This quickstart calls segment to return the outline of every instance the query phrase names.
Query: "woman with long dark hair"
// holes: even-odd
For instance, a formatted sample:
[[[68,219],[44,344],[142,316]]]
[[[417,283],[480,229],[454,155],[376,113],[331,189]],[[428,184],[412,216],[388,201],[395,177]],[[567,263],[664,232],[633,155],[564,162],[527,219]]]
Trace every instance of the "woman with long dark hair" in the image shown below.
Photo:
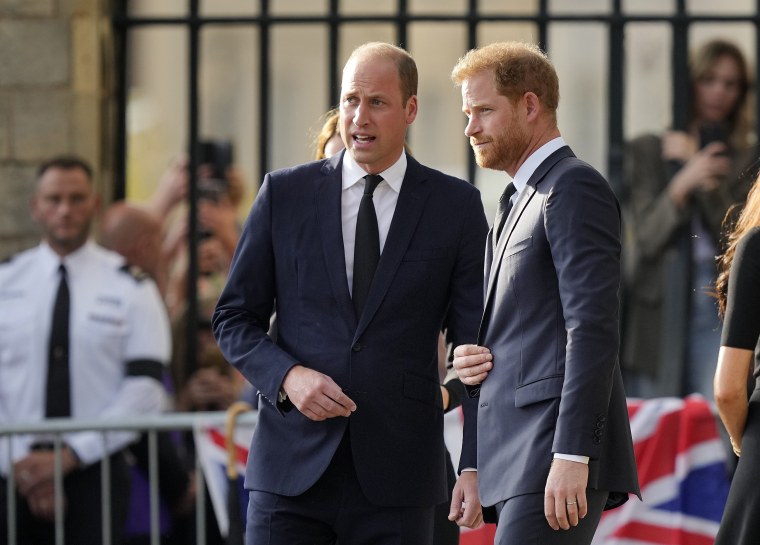
[[[756,485],[760,479],[760,348],[760,178],[757,179],[748,196],[747,202],[729,236],[727,249],[720,259],[720,273],[716,285],[720,310],[724,317],[721,345],[714,380],[715,399],[720,417],[730,437],[735,454],[740,456],[715,545],[755,545],[760,543],[760,488]]]

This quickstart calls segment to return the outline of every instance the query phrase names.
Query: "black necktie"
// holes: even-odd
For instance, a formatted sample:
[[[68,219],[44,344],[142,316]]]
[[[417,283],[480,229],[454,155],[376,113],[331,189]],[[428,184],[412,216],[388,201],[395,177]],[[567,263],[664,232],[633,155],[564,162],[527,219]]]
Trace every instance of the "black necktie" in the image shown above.
[[[381,176],[368,174],[365,178],[365,188],[358,211],[355,238],[352,298],[357,318],[361,315],[380,256],[379,233],[376,214],[372,196],[375,189],[382,180]]]
[[[59,268],[60,276],[60,281],[54,305],[49,347],[48,373],[46,391],[46,417],[66,417],[71,415],[70,400],[69,355],[69,324],[70,300],[66,269],[62,263]]]
[[[510,182],[505,188],[499,200],[498,205],[497,212],[494,224],[494,228],[492,237],[494,250],[498,242],[498,240],[510,211],[511,211],[512,205],[511,197],[516,191],[514,183]]]

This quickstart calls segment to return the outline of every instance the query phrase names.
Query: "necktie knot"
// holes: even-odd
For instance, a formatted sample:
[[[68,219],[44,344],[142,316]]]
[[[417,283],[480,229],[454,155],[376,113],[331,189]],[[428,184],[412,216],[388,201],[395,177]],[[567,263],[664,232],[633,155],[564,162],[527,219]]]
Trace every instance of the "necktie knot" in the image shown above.
[[[510,182],[505,188],[503,192],[500,197],[498,205],[499,212],[504,212],[509,205],[511,197],[515,194],[516,190],[514,183]]]
[[[372,196],[375,190],[378,185],[383,179],[380,175],[375,175],[369,174],[364,177],[365,183],[364,196]]]

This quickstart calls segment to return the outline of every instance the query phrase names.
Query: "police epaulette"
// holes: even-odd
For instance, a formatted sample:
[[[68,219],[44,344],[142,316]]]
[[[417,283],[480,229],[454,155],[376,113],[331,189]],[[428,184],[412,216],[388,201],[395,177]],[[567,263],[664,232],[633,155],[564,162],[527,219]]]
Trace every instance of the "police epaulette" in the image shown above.
[[[140,282],[150,277],[148,274],[138,266],[127,263],[121,266],[119,270],[128,274],[135,280],[138,282]]]

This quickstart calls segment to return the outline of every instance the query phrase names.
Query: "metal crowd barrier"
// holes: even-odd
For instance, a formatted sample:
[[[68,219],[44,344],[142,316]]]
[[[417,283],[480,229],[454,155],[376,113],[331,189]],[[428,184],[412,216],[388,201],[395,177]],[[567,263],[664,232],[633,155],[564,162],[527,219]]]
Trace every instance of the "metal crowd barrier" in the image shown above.
[[[227,421],[227,412],[218,412],[167,413],[145,418],[105,419],[93,420],[58,418],[32,422],[20,422],[0,426],[0,439],[16,435],[39,434],[52,435],[55,455],[54,471],[55,491],[55,545],[64,545],[63,506],[63,480],[61,454],[63,433],[81,431],[101,431],[104,442],[107,434],[114,431],[131,431],[148,434],[150,531],[150,545],[160,545],[158,465],[158,431],[193,430],[196,426],[211,427],[224,426]],[[206,545],[205,535],[206,531],[205,484],[199,456],[196,456],[195,463],[197,492],[196,497],[196,545]],[[107,455],[101,462],[101,483],[103,532],[102,545],[111,545],[110,480],[110,460]],[[7,501],[8,545],[17,545],[15,478],[12,462],[7,477]],[[257,420],[256,412],[249,412],[235,417],[240,424],[256,425]],[[7,443],[8,460],[13,460],[13,447],[10,439]]]

